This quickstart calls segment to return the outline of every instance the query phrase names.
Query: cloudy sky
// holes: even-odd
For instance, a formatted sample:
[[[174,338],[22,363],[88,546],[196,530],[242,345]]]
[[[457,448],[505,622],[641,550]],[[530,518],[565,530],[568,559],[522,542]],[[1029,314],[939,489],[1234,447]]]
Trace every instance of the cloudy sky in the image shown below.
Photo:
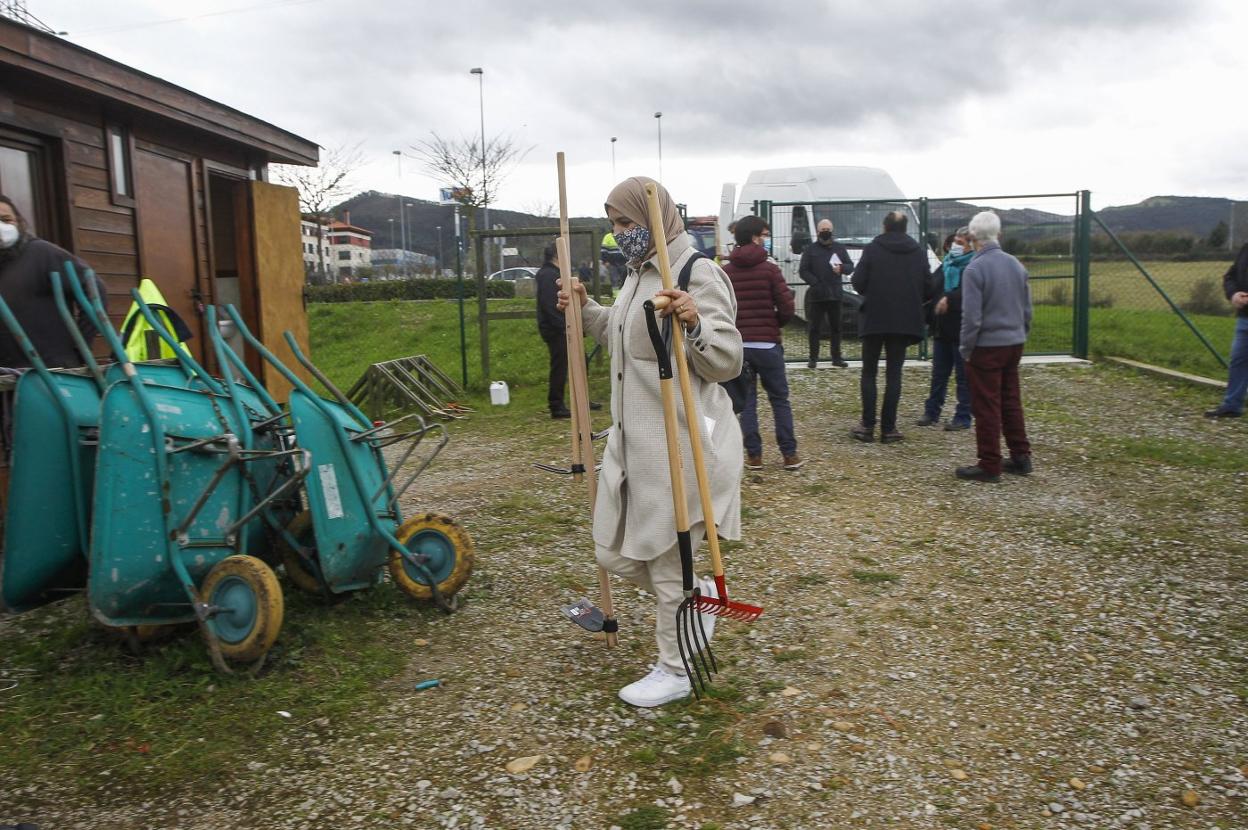
[[[436,132],[451,137],[479,133],[478,85],[468,68],[483,66],[486,134],[508,134],[531,151],[506,181],[497,203],[524,210],[556,202],[554,153],[567,152],[572,213],[596,214],[616,177],[660,173],[655,111],[662,111],[662,180],[695,213],[714,213],[723,181],[743,182],[751,168],[855,163],[885,167],[908,195],[951,196],[1093,190],[1094,206],[1128,203],[1156,193],[1248,198],[1248,110],[1243,99],[1248,70],[1248,4],[1232,0],[981,0],[977,2],[824,0],[753,2],[678,0],[605,3],[564,0],[426,2],[422,0],[200,0],[195,5],[157,0],[28,0],[28,9],[74,42],[242,110],[329,147],[359,144],[365,162],[354,177],[359,187],[435,199],[438,183],[407,159],[400,177],[393,152]],[[612,172],[610,136],[616,136],[616,172]]]

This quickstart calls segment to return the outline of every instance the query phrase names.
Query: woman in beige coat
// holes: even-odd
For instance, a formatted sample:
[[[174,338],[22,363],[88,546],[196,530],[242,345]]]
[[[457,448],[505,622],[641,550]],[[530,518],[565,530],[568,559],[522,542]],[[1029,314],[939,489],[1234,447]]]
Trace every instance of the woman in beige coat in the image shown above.
[[[652,180],[635,176],[614,187],[605,204],[619,248],[629,257],[629,274],[614,304],[606,308],[589,299],[579,283],[585,332],[608,347],[611,359],[611,430],[603,459],[592,529],[598,563],[609,570],[658,597],[656,628],[659,658],[649,675],[621,689],[620,698],[636,706],[656,706],[689,696],[690,688],[677,647],[675,617],[683,596],[656,356],[648,335],[642,303],[660,293],[672,297],[672,304],[660,314],[672,314],[686,330],[686,353],[695,395],[719,535],[727,539],[740,539],[741,432],[728,396],[719,383],[739,376],[742,363],[742,341],[735,324],[737,304],[728,276],[712,259],[699,259],[693,266],[687,291],[663,290],[651,234],[644,187]],[[673,281],[695,251],[669,193],[658,186]],[[690,448],[687,420],[682,403],[679,407],[684,474],[694,550],[702,542],[705,530]],[[703,594],[715,595],[713,581],[704,578],[700,584]],[[703,621],[709,640],[715,619],[707,615]],[[567,305],[567,293],[560,293],[560,309]]]

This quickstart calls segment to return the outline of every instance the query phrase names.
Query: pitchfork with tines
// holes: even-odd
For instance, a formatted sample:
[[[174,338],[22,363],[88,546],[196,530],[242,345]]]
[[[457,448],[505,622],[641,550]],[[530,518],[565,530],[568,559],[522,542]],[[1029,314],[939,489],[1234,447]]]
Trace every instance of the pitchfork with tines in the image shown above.
[[[678,427],[674,394],[671,388],[671,357],[655,317],[655,310],[665,308],[671,300],[665,294],[645,303],[647,326],[658,357],[670,464],[672,469],[673,499],[677,517],[678,543],[681,539],[681,529],[685,530],[681,550],[685,597],[677,616],[678,644],[683,645],[681,654],[687,673],[691,664],[697,671],[697,681],[704,682],[699,667],[710,673],[718,670],[702,625],[701,614],[709,614],[749,622],[755,621],[763,611],[761,607],[730,600],[727,592],[710,487],[702,445],[701,424],[686,358],[683,327],[678,324],[672,325],[671,352],[675,357],[705,528],[718,597],[706,596],[693,586],[692,549],[685,565],[685,550],[689,547],[687,506],[685,500],[678,445]],[[666,290],[674,287],[657,188],[652,182],[646,186],[650,226],[662,283]],[[696,694],[700,691],[691,673],[691,683]]]

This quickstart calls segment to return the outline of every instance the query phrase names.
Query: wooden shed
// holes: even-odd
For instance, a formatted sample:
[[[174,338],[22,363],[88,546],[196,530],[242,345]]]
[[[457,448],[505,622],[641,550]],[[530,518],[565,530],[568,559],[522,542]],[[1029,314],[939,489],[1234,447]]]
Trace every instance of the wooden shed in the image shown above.
[[[143,276],[153,280],[196,335],[190,343],[197,358],[215,366],[204,328],[205,305],[234,303],[264,342],[275,349],[288,328],[306,345],[307,331],[298,199],[295,190],[266,182],[269,163],[317,165],[318,145],[244,113],[20,23],[0,17],[0,191],[16,201],[39,235],[73,252],[92,265],[108,287],[110,314],[119,322],[131,302],[129,292]],[[285,397],[286,383],[273,373],[264,380],[280,399]]]

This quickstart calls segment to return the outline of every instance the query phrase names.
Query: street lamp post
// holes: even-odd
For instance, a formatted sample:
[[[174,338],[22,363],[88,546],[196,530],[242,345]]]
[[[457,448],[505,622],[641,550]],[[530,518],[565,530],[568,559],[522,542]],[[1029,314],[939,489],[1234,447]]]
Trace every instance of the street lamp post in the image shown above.
[[[478,75],[479,83],[479,101],[481,136],[482,197],[483,215],[482,227],[487,230],[491,227],[489,218],[487,169],[483,95],[483,82],[484,70],[480,67],[470,68],[470,74]],[[485,245],[484,250],[485,261],[483,273],[490,272],[489,257],[490,245]]]
[[[662,168],[662,138],[661,125],[662,111],[656,111],[653,116],[656,120],[658,135],[658,151],[659,173],[659,179],[661,182],[663,177]]]
[[[615,145],[618,139],[615,135],[610,138],[611,146],[612,170],[612,176],[614,182],[617,178],[616,169],[616,164]]]
[[[401,199],[400,208],[401,223],[403,223],[403,228],[401,229],[403,242],[402,258],[403,262],[403,269],[405,276],[410,277],[410,271],[407,246],[410,239],[406,236],[404,206],[409,208],[416,206]],[[413,236],[410,241],[414,244],[415,228],[413,230]]]
[[[437,266],[438,276],[442,276],[443,262],[442,227],[439,224],[436,228],[438,236],[438,247]]]
[[[391,152],[396,156],[396,162],[398,166],[399,184],[397,197],[399,202],[400,214],[401,246],[400,251],[402,271],[405,276],[407,275],[405,254],[407,242],[406,241],[406,236],[404,212],[404,200],[401,192],[402,188],[401,178],[402,174],[401,155],[401,150],[395,150]]]

